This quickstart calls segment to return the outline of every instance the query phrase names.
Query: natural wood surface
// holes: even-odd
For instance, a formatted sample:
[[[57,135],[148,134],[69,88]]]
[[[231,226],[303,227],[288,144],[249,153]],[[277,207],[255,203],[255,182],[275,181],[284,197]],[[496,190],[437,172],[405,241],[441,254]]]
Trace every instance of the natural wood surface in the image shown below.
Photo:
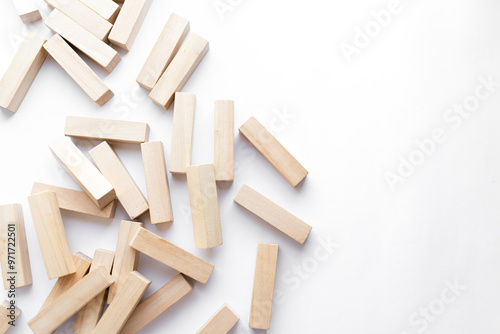
[[[11,326],[10,322],[14,320],[14,324],[16,323],[15,321],[17,318],[21,313],[21,309],[20,309],[16,306],[12,306],[11,302],[8,300],[4,300],[0,305],[0,334],[3,334],[7,332],[7,331]]]
[[[24,24],[29,24],[41,20],[42,18],[41,14],[34,0],[12,0],[17,13]]]
[[[234,100],[217,100],[215,103],[214,117],[215,121],[214,134],[214,155],[215,177],[217,181],[234,181]]]
[[[186,168],[191,165],[191,156],[194,122],[195,100],[195,94],[189,93],[176,93],[176,101],[174,106],[174,110],[172,130],[170,160],[170,172],[174,174],[186,174]]]
[[[211,317],[207,323],[196,333],[198,334],[227,334],[235,325],[239,321],[239,317],[225,304],[222,308],[217,311],[215,315]]]
[[[114,23],[115,20],[120,10],[120,6],[111,0],[79,0],[84,4],[110,23]]]
[[[109,35],[109,39],[112,44],[129,52],[135,40],[145,18],[151,4],[151,0],[127,0],[123,4]]]

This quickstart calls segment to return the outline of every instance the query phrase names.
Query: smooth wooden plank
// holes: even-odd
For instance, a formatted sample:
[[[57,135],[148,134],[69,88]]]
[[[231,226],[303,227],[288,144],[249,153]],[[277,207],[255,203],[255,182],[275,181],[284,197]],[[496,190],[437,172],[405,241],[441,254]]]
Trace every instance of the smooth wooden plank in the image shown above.
[[[174,100],[175,93],[181,91],[208,51],[209,49],[209,43],[203,38],[195,33],[191,33],[183,44],[181,48],[177,53],[148,96],[157,104],[168,109]]]
[[[12,0],[15,8],[22,22],[25,24],[33,23],[42,19],[41,13],[33,0]]]
[[[132,220],[145,213],[149,209],[148,202],[114,150],[107,142],[103,142],[89,151],[90,155],[99,169],[107,180],[111,183],[115,190],[118,199]]]
[[[145,174],[150,214],[152,224],[164,223],[169,222],[173,222],[173,213],[167,174],[163,145],[161,141],[154,141],[141,144],[141,149]]]
[[[150,257],[204,284],[207,282],[215,266],[206,261],[186,251],[151,232],[143,228],[139,228],[130,243],[131,247],[140,252],[145,254]]]
[[[217,100],[215,103],[215,108],[214,147],[214,156],[215,176],[217,181],[234,181],[234,100]]]
[[[226,305],[223,305],[222,308],[217,311],[215,315],[211,317],[207,323],[196,333],[198,334],[227,334],[235,325],[239,321],[239,317]]]
[[[70,250],[63,222],[55,193],[48,191],[29,196],[28,199],[36,231],[49,279],[60,277],[74,273],[76,270]]]
[[[84,4],[110,23],[114,22],[120,10],[120,6],[111,0],[79,0]]]
[[[189,21],[173,13],[172,13],[164,27],[153,48],[139,74],[136,81],[145,89],[152,90],[155,85],[178,51],[190,28]]]
[[[2,246],[0,249],[0,258],[4,289],[8,291],[12,286],[16,288],[31,285],[33,281],[29,254],[24,221],[22,208],[21,204],[9,204],[0,206],[0,243]],[[13,262],[8,261],[13,259]]]
[[[189,93],[176,93],[176,101],[174,107],[170,159],[170,172],[173,174],[186,174],[186,168],[191,165],[191,157],[193,133],[194,128],[195,94]]]
[[[0,334],[3,334],[7,332],[7,331],[11,326],[13,323],[15,326],[17,317],[21,314],[21,309],[20,309],[16,306],[11,304],[8,300],[4,300],[0,306],[0,318],[1,316],[0,325]]]
[[[196,248],[212,248],[223,244],[223,240],[221,226],[214,166],[213,164],[204,164],[206,165],[192,166],[187,168],[187,178],[194,235]]]
[[[21,104],[46,58],[47,53],[43,46],[46,41],[44,38],[30,33],[24,40],[5,73],[0,81],[0,107],[4,108],[12,112],[16,112]]]
[[[124,3],[110,33],[109,38],[110,42],[114,45],[128,51],[130,50],[135,40],[145,18],[151,4],[151,0],[126,0]]]
[[[239,129],[240,132],[271,164],[287,181],[288,183],[294,187],[296,186],[307,176],[308,172],[277,140],[258,120],[251,116]]]

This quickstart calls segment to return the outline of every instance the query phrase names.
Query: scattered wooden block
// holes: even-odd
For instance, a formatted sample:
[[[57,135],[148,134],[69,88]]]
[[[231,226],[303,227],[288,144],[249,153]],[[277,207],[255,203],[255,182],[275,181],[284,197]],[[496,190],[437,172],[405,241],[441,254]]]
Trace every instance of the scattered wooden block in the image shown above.
[[[145,89],[152,90],[154,86],[170,63],[178,51],[190,28],[189,21],[173,13],[172,13],[147,59],[136,81]]]
[[[182,249],[153,233],[143,228],[139,228],[130,243],[130,246],[140,252],[145,254],[162,263],[204,284],[207,282],[215,266]]]
[[[307,238],[312,228],[312,227],[273,202],[251,188],[244,184],[240,189],[234,199],[234,201],[257,216],[287,235],[301,244],[303,244]]]
[[[116,195],[130,217],[131,219],[135,219],[144,213],[149,209],[148,202],[113,149],[107,142],[103,142],[89,151],[90,155],[99,169],[107,180],[112,184],[116,192]]]
[[[13,0],[14,8],[15,6],[16,11],[24,24],[32,23],[42,19],[42,17],[34,1],[32,0]]]
[[[149,96],[154,102],[166,109],[168,109],[172,103],[176,92],[180,92],[208,51],[210,43],[195,33],[191,33],[175,56],[150,93]]]
[[[123,5],[111,31],[109,37],[110,42],[114,45],[123,49],[129,51],[136,38],[136,37],[145,18],[148,10],[151,4],[151,0],[126,0]]]
[[[98,14],[103,18],[112,24],[114,22],[120,10],[120,6],[111,0],[79,0],[84,4]]]
[[[170,162],[170,172],[173,174],[186,174],[186,167],[191,166],[191,153],[194,124],[195,94],[189,93],[176,93],[176,102],[174,108],[172,131]]]
[[[0,334],[3,334],[7,332],[7,330],[11,327],[11,323],[15,325],[15,322],[14,322],[21,313],[21,311],[17,306],[13,305],[8,301],[10,300],[4,300],[0,306]]]
[[[239,317],[225,304],[196,334],[227,334],[235,325],[239,321]]]
[[[70,250],[66,234],[55,193],[48,191],[29,196],[28,199],[31,210],[34,223],[49,279],[60,277],[74,273],[76,270]]]
[[[230,100],[219,100],[215,102],[214,154],[215,177],[217,181],[234,181],[234,101]]]
[[[0,107],[4,108],[12,112],[16,112],[32,84],[47,56],[47,53],[43,47],[46,40],[36,35],[29,34],[24,40],[4,75],[0,81]]]
[[[293,187],[297,186],[307,175],[308,171],[288,152],[266,128],[257,120],[253,117],[250,117],[239,129],[240,133],[250,142]]]
[[[189,193],[192,219],[194,234],[195,244],[197,248],[212,248],[223,244],[222,234],[220,217],[214,168],[214,164],[204,164],[206,165],[192,166],[187,168],[187,178]]]

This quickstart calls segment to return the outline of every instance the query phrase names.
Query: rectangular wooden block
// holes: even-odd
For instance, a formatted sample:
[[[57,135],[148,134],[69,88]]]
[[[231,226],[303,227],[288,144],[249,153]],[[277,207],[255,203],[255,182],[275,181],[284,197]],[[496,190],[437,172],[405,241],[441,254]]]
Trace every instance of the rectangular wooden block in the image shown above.
[[[173,13],[172,13],[162,31],[138,76],[137,81],[144,89],[152,90],[155,85],[178,51],[190,28],[189,21]]]
[[[215,176],[214,165],[210,164],[192,166],[187,168],[187,178],[190,201],[192,219],[194,234],[195,244],[197,248],[212,248],[223,244],[220,216]]]
[[[99,169],[107,180],[112,184],[116,192],[116,195],[131,219],[135,219],[144,213],[149,209],[148,202],[123,164],[118,156],[113,149],[107,142],[103,142],[89,151],[90,155]]]
[[[312,228],[312,227],[287,211],[259,193],[248,186],[244,184],[240,189],[234,199],[234,201],[257,216],[287,235],[298,242],[303,244],[307,238]]]
[[[110,43],[127,51],[130,50],[134,42],[151,4],[151,0],[127,0],[123,4],[109,36]]]
[[[60,277],[74,273],[76,270],[70,250],[60,211],[55,193],[48,191],[29,196],[28,199],[34,223],[49,279]]]
[[[55,157],[72,178],[74,179],[97,206],[102,209],[112,201],[114,200],[116,196],[114,188],[82,152],[76,146],[68,137],[62,137],[50,145],[50,149]]]
[[[278,253],[278,244],[269,244],[259,243],[258,248],[252,299],[249,327],[256,329],[269,329],[270,327],[273,296],[276,270]]]
[[[234,181],[234,101],[230,100],[219,100],[215,102],[215,117],[214,140],[214,161],[216,180],[219,181]]]
[[[297,186],[307,175],[308,171],[288,152],[266,128],[257,120],[253,117],[250,117],[239,129],[240,133],[250,142],[293,187]]]
[[[141,144],[141,148],[146,182],[151,220],[152,224],[164,223],[169,222],[173,222],[173,214],[169,187],[163,145],[161,141],[154,141]]]
[[[194,33],[191,33],[186,40],[156,84],[149,95],[150,98],[157,104],[167,109],[169,108],[173,101],[176,92],[180,92],[208,51],[209,49],[209,43],[200,36]]]
[[[42,19],[42,17],[34,1],[32,0],[12,0],[16,11],[24,24],[32,23]]]
[[[144,254],[204,284],[207,282],[215,266],[206,261],[184,250],[151,232],[143,228],[139,228],[130,243],[131,247]]]
[[[16,306],[12,305],[9,300],[4,300],[0,306],[0,334],[2,334],[6,333],[9,328],[10,328],[12,323],[15,325],[15,321],[20,314],[21,314],[21,310]]]
[[[29,254],[22,208],[21,204],[9,204],[0,206],[0,260],[2,271],[4,289],[7,290],[12,286],[17,288],[32,284],[32,275]]]
[[[196,334],[227,334],[235,325],[239,321],[239,317],[225,304]]]
[[[84,4],[110,23],[114,22],[120,10],[120,6],[111,0],[79,0]]]
[[[27,93],[47,56],[47,53],[43,46],[46,40],[40,36],[29,34],[24,40],[5,73],[0,82],[0,107],[4,108],[12,112],[16,112]]]
[[[170,172],[174,174],[186,174],[186,168],[191,165],[191,157],[192,143],[194,124],[195,98],[195,94],[189,93],[176,93],[176,100],[174,108],[170,160]]]

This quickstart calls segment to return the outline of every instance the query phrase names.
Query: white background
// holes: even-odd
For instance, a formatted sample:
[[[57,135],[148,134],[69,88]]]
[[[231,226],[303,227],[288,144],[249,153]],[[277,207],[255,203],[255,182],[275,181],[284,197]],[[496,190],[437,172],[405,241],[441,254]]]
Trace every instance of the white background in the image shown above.
[[[18,290],[18,305],[24,311],[12,333],[28,333],[27,321],[35,315],[55,282],[47,278],[27,201],[34,180],[77,189],[77,185],[58,165],[47,146],[63,134],[65,115],[104,117],[148,122],[151,127],[150,140],[162,140],[169,157],[172,111],[159,109],[134,81],[171,11],[189,19],[193,30],[210,41],[210,51],[183,90],[197,94],[192,164],[213,162],[213,104],[215,99],[235,99],[237,127],[254,114],[311,173],[295,190],[236,132],[237,174],[233,186],[218,189],[225,245],[209,251],[194,248],[186,178],[169,176],[175,219],[174,223],[151,227],[148,215],[143,218],[147,228],[216,265],[208,284],[196,283],[193,291],[148,326],[143,333],[194,333],[226,301],[242,318],[232,333],[263,333],[248,329],[257,242],[280,243],[274,306],[270,333],[402,334],[407,333],[499,333],[500,301],[500,183],[500,87],[459,124],[444,121],[446,110],[473,96],[481,76],[500,81],[500,2],[493,0],[401,0],[398,13],[349,62],[341,50],[342,42],[353,44],[357,27],[362,30],[374,20],[370,13],[388,8],[389,0],[307,1],[221,0],[233,10],[218,14],[211,1],[155,0],[130,53],[121,52],[123,60],[109,76],[85,58],[115,93],[115,97],[99,109],[49,56],[18,112],[0,111],[0,203],[22,202],[35,284]],[[314,227],[305,245],[299,245],[231,201],[243,182],[249,184]],[[113,221],[62,212],[71,249],[92,256],[96,248],[114,250],[120,219],[128,218],[120,206]],[[0,74],[5,71],[27,29],[18,18],[10,1],[0,2]],[[437,127],[445,133],[446,138],[392,191],[385,178],[387,172],[397,173],[400,157],[418,156],[416,142],[429,138]],[[146,191],[139,146],[113,145],[142,191]],[[153,281],[148,296],[177,273],[143,255],[138,270]],[[445,290],[453,302],[443,303],[442,291],[456,279],[463,288],[456,296]],[[50,38],[50,32],[39,22],[27,28]],[[85,153],[98,142],[75,141]],[[322,245],[330,241],[339,245],[326,253]],[[58,333],[71,333],[73,318]],[[427,320],[418,313],[432,307]],[[47,7],[39,0],[39,6],[47,13]]]

